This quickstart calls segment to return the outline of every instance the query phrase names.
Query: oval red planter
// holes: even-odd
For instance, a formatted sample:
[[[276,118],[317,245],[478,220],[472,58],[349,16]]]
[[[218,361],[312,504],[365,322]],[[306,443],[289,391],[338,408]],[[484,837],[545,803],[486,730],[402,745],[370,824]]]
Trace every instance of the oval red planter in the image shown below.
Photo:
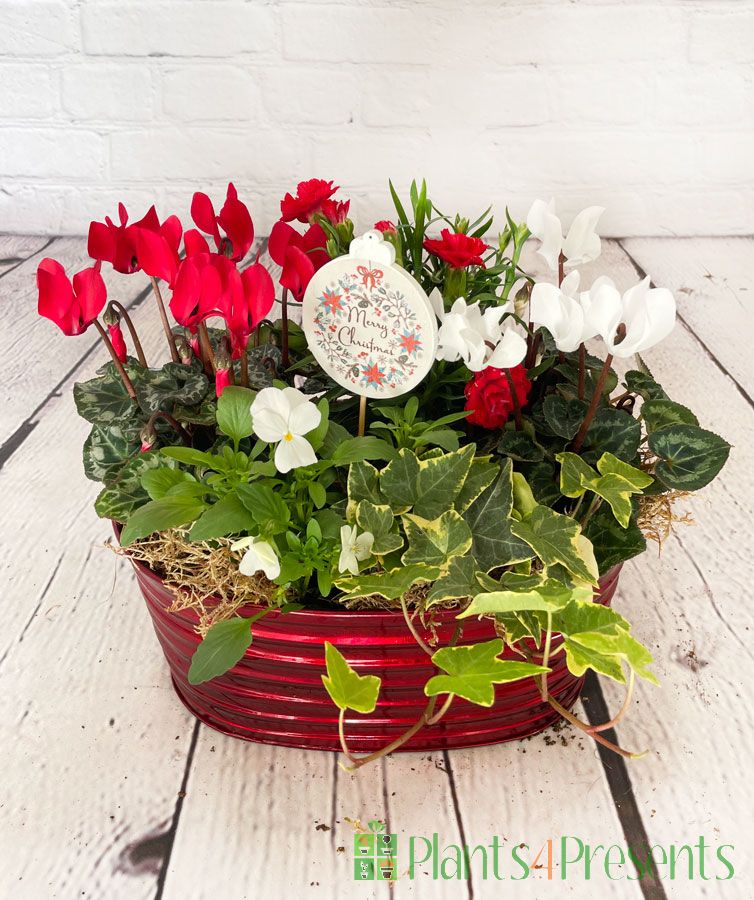
[[[168,662],[176,692],[191,713],[207,725],[229,735],[256,742],[319,750],[339,750],[337,711],[323,687],[321,675],[325,673],[324,642],[331,641],[360,674],[380,675],[382,686],[376,710],[371,715],[347,714],[345,732],[352,752],[372,752],[396,738],[417,720],[427,703],[422,687],[436,671],[407,629],[401,613],[336,610],[304,610],[283,615],[272,611],[253,625],[253,643],[233,670],[201,685],[190,685],[187,676],[191,658],[200,640],[194,629],[198,619],[194,611],[167,612],[174,598],[158,576],[138,562],[132,562],[156,632]],[[494,705],[489,710],[458,698],[438,724],[421,730],[400,750],[419,751],[478,746],[519,739],[537,733],[557,721],[560,715],[542,701],[532,678],[520,682],[496,686]],[[555,657],[548,683],[551,693],[566,709],[572,707],[579,695],[584,681],[568,672],[562,652]],[[491,620],[464,620],[461,643],[482,642],[496,637]],[[449,642],[455,629],[455,611],[445,610],[435,614],[440,645]],[[616,589],[620,566],[601,577],[598,602],[608,605]],[[506,648],[505,658],[521,659]],[[246,607],[241,612],[250,615],[257,607]],[[420,633],[427,639],[431,636],[419,626]]]

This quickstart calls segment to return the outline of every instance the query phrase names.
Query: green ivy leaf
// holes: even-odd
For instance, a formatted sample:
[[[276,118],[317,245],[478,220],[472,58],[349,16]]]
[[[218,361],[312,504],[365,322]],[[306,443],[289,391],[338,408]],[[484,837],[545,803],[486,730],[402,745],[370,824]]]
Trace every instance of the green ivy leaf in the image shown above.
[[[251,412],[251,405],[255,397],[255,392],[247,388],[231,385],[224,389],[221,396],[218,400],[216,414],[218,427],[221,432],[232,439],[236,443],[253,434],[253,428]]]
[[[620,527],[609,507],[601,507],[589,521],[585,530],[586,535],[592,543],[600,572],[604,573],[614,566],[643,553],[646,549],[646,539],[635,521],[630,521],[627,528]],[[631,519],[636,519],[634,510]]]
[[[530,559],[534,555],[527,544],[515,536],[511,530],[512,520],[510,516],[513,503],[512,486],[512,462],[507,458],[503,463],[499,476],[495,482],[482,492],[479,496],[464,512],[463,516],[471,531],[472,537],[472,554],[476,560],[479,568],[485,573],[494,568]]]
[[[122,532],[120,541],[122,546],[127,546],[136,540],[167,529],[179,527],[195,521],[206,507],[206,503],[194,496],[178,495],[168,495],[159,500],[151,501],[138,509],[130,516],[126,525]]]
[[[193,525],[189,533],[189,540],[199,542],[236,534],[244,534],[253,529],[256,523],[254,518],[240,500],[237,494],[229,493],[205,510]]]
[[[641,413],[649,433],[659,430],[670,425],[680,424],[699,425],[698,420],[692,411],[682,405],[669,400],[646,400],[641,409]]]
[[[403,448],[399,451],[397,456],[381,471],[379,484],[381,493],[395,514],[405,512],[413,506],[418,498],[418,478],[420,469],[418,457],[408,449]]]
[[[555,579],[540,579],[535,588],[512,589],[512,588],[477,594],[469,606],[457,618],[466,618],[477,615],[485,615],[503,613],[516,613],[526,611],[552,612],[565,606],[573,599],[592,601],[593,591],[582,585],[570,587]]]
[[[372,548],[373,555],[383,556],[389,553],[397,551],[403,547],[404,541],[401,535],[393,532],[394,514],[388,505],[374,505],[366,499],[358,503],[356,511],[356,521],[362,531],[371,533],[375,539]]]
[[[596,584],[597,574],[585,557],[584,547],[579,540],[582,536],[580,526],[571,518],[540,505],[535,508],[528,520],[519,522],[513,520],[511,527],[513,534],[528,544],[547,567],[561,564],[576,577],[588,583]]]
[[[445,566],[453,556],[463,555],[471,548],[472,540],[471,529],[456,510],[448,510],[436,519],[429,520],[410,514],[403,515],[403,522],[409,546],[402,558],[403,564],[408,565],[416,563]]]
[[[216,623],[207,632],[205,637],[194,652],[188,674],[189,683],[193,685],[202,683],[223,674],[237,664],[252,642],[252,631],[249,619],[234,617]]]
[[[377,676],[372,675],[360,676],[351,667],[345,658],[330,642],[325,641],[325,655],[327,674],[321,676],[323,684],[333,702],[342,710],[350,709],[366,714],[374,712],[382,680]]]
[[[672,425],[650,434],[648,441],[649,448],[659,459],[654,472],[656,479],[669,489],[693,491],[705,486],[715,478],[727,460],[730,452],[730,445],[718,435],[693,425]]]
[[[603,498],[610,506],[616,518],[623,528],[627,528],[632,514],[632,494],[640,493],[653,482],[652,476],[631,466],[609,453],[604,453],[597,463],[599,475],[580,457],[575,453],[565,452],[556,455],[556,459],[561,463],[561,492],[566,496],[577,499],[588,490]]]
[[[486,642],[468,646],[442,648],[433,654],[431,662],[448,674],[433,676],[425,686],[425,695],[430,696],[452,693],[480,706],[489,707],[493,705],[495,697],[493,684],[508,683],[549,671],[547,668],[523,662],[497,659],[503,649],[503,642],[500,638]]]
[[[362,574],[355,576],[339,577],[335,579],[335,584],[345,592],[340,601],[345,602],[374,595],[380,596],[388,600],[392,600],[402,597],[414,584],[430,582],[438,578],[441,573],[440,568],[418,564],[410,566],[403,566],[383,573]]]
[[[418,487],[418,496],[413,510],[416,515],[425,519],[434,519],[452,507],[469,472],[476,448],[474,444],[469,444],[452,453],[445,453],[434,458],[420,460],[419,464]]]
[[[543,414],[550,428],[556,435],[569,440],[574,438],[585,417],[587,406],[586,402],[576,399],[567,401],[558,395],[548,395],[543,402]]]

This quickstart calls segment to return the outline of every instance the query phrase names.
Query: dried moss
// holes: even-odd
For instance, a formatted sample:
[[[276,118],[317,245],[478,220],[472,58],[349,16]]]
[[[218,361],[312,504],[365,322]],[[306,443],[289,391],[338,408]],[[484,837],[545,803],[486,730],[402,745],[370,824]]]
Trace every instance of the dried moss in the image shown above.
[[[680,499],[690,496],[688,492],[672,490],[662,494],[642,496],[639,501],[639,507],[638,526],[647,538],[656,542],[661,549],[663,542],[672,534],[675,525],[691,525],[695,524],[692,514],[688,511],[679,515],[674,510],[675,505]]]

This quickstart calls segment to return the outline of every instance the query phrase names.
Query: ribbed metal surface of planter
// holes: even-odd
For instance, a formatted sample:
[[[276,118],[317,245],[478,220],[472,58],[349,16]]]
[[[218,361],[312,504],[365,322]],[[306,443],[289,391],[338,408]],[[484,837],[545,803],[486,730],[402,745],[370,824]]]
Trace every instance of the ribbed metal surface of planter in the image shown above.
[[[174,598],[159,577],[142,565],[134,562],[137,578],[170,669],[177,695],[198,719],[221,732],[250,741],[320,750],[339,750],[337,710],[322,685],[325,640],[335,645],[359,673],[379,675],[383,682],[377,707],[372,715],[348,714],[345,729],[350,748],[355,752],[372,752],[396,738],[417,720],[425,706],[424,684],[437,671],[409,632],[400,612],[361,612],[335,609],[317,610],[310,609],[282,615],[272,611],[253,625],[253,643],[238,664],[224,675],[199,685],[190,685],[187,678],[191,658],[200,640],[194,629],[198,619],[193,611],[167,612]],[[496,687],[494,705],[487,709],[457,698],[440,722],[419,732],[400,749],[410,751],[478,746],[523,738],[552,725],[560,717],[549,705],[542,702],[532,678]],[[548,682],[551,694],[568,709],[578,698],[584,680],[570,674],[562,652],[554,657]],[[496,637],[491,620],[465,619],[460,643],[482,642]],[[450,641],[456,626],[454,610],[443,610],[433,615],[440,646]],[[601,578],[598,601],[608,606],[615,591],[620,570],[618,566]],[[250,615],[256,608],[247,606],[241,613]],[[506,648],[506,658],[521,659]],[[431,636],[417,624],[419,632],[427,639]]]

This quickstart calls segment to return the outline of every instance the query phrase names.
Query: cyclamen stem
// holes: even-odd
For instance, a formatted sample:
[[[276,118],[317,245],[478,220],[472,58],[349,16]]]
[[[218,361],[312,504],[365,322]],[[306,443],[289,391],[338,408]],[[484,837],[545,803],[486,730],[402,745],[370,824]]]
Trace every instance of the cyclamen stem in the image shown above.
[[[202,321],[197,327],[200,346],[204,363],[205,373],[211,377],[216,370],[215,358],[206,324]]]
[[[118,356],[107,333],[104,328],[97,319],[93,319],[93,323],[97,329],[110,355],[114,365],[120,376],[124,386],[129,396],[132,400],[136,401],[136,392],[132,382]]]
[[[142,346],[132,321],[125,307],[119,301],[111,300],[108,305],[116,310],[125,322],[130,334],[136,355],[140,363],[144,368],[148,367]]]
[[[171,358],[174,363],[178,363],[180,360],[168,319],[164,304],[156,278],[154,276],[150,276],[153,291],[157,301],[158,309],[171,354]]]
[[[610,370],[613,359],[613,355],[608,353],[598,379],[592,398],[584,419],[574,440],[572,451],[578,453],[582,447],[586,434],[593,419],[603,393],[605,384]]]
[[[288,290],[283,288],[281,303],[281,325],[282,343],[281,347],[282,361],[283,368],[287,368],[290,364],[289,355],[288,315]]]
[[[579,347],[578,356],[578,399],[583,400],[585,391],[586,358],[586,348],[584,343],[581,343]]]
[[[504,369],[504,370],[510,390],[513,403],[514,411],[515,425],[516,431],[521,431],[522,429],[521,407],[512,375],[510,369]]]
[[[244,388],[249,386],[249,372],[247,351],[245,348],[241,356],[240,365],[240,372],[241,384]]]

